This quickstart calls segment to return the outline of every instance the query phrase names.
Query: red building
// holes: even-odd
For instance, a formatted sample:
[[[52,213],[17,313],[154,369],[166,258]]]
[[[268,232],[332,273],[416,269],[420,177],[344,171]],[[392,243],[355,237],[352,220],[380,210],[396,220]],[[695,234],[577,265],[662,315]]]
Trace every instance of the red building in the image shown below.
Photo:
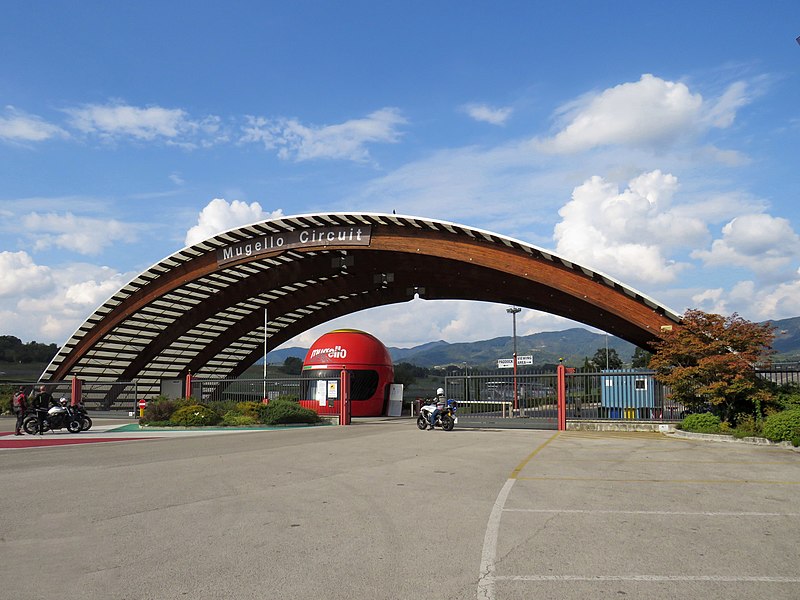
[[[303,375],[310,378],[305,396],[299,403],[322,414],[339,414],[340,380],[342,369],[346,369],[350,375],[351,416],[380,416],[386,414],[390,387],[394,375],[391,357],[383,343],[369,333],[351,329],[341,329],[332,331],[318,338],[309,350],[304,360]]]

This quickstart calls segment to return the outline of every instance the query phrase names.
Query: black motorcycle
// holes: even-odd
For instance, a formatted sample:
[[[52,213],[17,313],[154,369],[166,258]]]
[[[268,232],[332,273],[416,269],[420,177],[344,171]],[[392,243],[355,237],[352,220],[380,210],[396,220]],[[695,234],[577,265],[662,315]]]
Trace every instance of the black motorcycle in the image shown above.
[[[86,410],[83,405],[84,404],[80,404],[76,406],[70,406],[69,409],[77,413],[80,419],[82,424],[81,431],[86,431],[90,429],[92,425],[92,419],[88,415]]]
[[[84,422],[83,418],[76,408],[67,406],[63,399],[60,405],[52,406],[43,417],[42,432],[65,428],[71,433],[77,433],[83,430]],[[39,418],[35,413],[24,418],[23,424],[23,428],[26,433],[30,435],[36,435],[39,431]],[[89,428],[92,422],[89,422]]]

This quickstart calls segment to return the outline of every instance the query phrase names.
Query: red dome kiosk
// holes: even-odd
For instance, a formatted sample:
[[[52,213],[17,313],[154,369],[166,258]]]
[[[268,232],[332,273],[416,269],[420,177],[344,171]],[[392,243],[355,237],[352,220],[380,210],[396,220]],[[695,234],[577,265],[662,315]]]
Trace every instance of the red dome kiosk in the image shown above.
[[[311,346],[304,360],[303,375],[308,378],[306,392],[300,404],[321,414],[329,415],[340,414],[340,378],[342,370],[346,369],[350,375],[351,416],[381,416],[385,414],[389,395],[389,387],[393,380],[393,367],[390,355],[383,343],[369,333],[351,329],[338,329],[323,335]]]

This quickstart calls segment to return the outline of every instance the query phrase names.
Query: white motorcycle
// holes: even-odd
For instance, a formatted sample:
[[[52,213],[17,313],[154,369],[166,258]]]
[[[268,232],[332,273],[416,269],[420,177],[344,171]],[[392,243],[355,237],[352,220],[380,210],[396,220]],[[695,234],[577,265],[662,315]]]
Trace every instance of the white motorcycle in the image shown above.
[[[457,418],[455,414],[457,407],[457,403],[453,400],[448,400],[445,407],[441,409],[435,420],[434,426],[439,426],[445,431],[451,431],[457,422]],[[437,405],[435,399],[420,407],[420,413],[417,420],[417,425],[420,430],[425,430],[430,424],[430,418]]]

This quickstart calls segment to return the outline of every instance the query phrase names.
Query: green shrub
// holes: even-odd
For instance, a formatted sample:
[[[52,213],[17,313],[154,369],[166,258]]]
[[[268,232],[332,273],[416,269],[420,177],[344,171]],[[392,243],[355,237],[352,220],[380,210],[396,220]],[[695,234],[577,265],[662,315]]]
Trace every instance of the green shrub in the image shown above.
[[[154,400],[148,401],[143,416],[140,420],[141,423],[146,423],[168,421],[172,415],[178,409],[178,403],[174,400],[160,396]]]
[[[685,431],[701,433],[718,433],[721,428],[721,422],[719,417],[710,413],[689,414],[679,423],[679,428]]]
[[[763,436],[772,441],[778,442],[781,441],[800,441],[800,409],[791,409],[768,416],[765,420],[762,428]]]
[[[263,404],[263,403],[252,401],[248,401],[246,402],[238,402],[235,406],[235,410],[238,414],[251,417],[254,421],[258,419],[259,415],[259,409]]]
[[[175,425],[192,427],[201,426],[211,426],[220,423],[222,417],[214,410],[206,406],[198,404],[179,407],[172,415],[169,420]]]
[[[235,411],[229,411],[223,416],[222,423],[223,426],[239,427],[255,425],[258,421],[255,417],[248,415],[244,415]]]
[[[777,395],[777,403],[780,408],[784,410],[800,409],[800,388],[795,384],[789,384],[781,387]]]
[[[762,435],[762,421],[757,420],[754,415],[740,415],[740,416],[735,429],[731,429],[731,433],[737,438],[750,437],[758,437]],[[724,432],[726,423],[722,423]]]
[[[259,420],[261,423],[269,425],[282,424],[307,423],[310,424],[321,422],[321,419],[315,411],[302,407],[296,402],[285,399],[272,400],[269,404],[262,404],[258,406]]]

